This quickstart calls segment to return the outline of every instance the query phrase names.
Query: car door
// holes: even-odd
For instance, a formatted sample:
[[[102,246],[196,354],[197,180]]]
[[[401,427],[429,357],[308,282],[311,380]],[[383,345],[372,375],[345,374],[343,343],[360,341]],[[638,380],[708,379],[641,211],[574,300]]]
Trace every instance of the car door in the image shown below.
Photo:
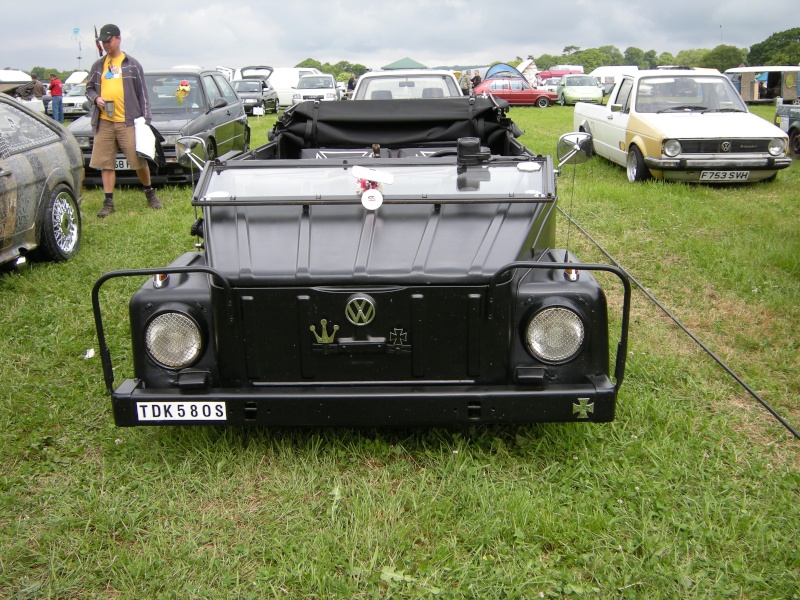
[[[229,82],[221,75],[214,74],[214,79],[223,96],[228,102],[227,106],[228,110],[226,114],[231,118],[232,128],[232,137],[230,140],[230,150],[238,154],[247,150],[249,142],[247,132],[248,125],[246,113],[242,102]]]
[[[507,80],[496,80],[491,82],[490,87],[490,93],[494,96],[502,99],[508,101],[511,105],[512,101],[509,83]]]
[[[35,246],[35,221],[38,203],[45,186],[45,177],[42,173],[43,166],[48,164],[46,147],[61,140],[56,132],[8,102],[0,102],[0,263],[16,256],[21,248],[29,249]]]
[[[229,84],[230,93],[233,97],[233,103],[223,94],[224,88],[218,84],[217,78],[224,81],[222,75],[205,74],[203,78],[203,85],[208,97],[210,110],[209,115],[216,150],[215,154],[219,158],[224,158],[234,150],[234,145],[236,140],[237,120],[243,112],[241,102]],[[224,102],[219,103],[220,99]]]
[[[598,119],[594,126],[592,133],[594,139],[593,144],[596,153],[616,163],[625,166],[627,157],[626,134],[630,115],[633,85],[633,80],[627,77],[622,80],[613,97],[609,99],[608,106],[610,112],[602,119]],[[620,108],[612,110],[612,105]]]
[[[532,89],[521,80],[517,79],[512,79],[510,82],[510,92],[514,99],[511,103],[520,105],[533,104],[535,103],[535,95]]]

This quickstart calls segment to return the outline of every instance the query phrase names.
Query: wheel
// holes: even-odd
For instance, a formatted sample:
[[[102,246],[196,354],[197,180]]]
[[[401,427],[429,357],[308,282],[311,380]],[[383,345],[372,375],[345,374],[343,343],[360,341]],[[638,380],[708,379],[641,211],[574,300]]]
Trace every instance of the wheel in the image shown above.
[[[279,100],[277,99],[274,100],[273,112],[276,114],[278,114],[279,110]]]
[[[800,158],[800,129],[795,128],[790,131],[789,136],[789,149],[790,153],[793,158]]]
[[[207,147],[206,151],[207,157],[206,162],[212,162],[216,157],[216,148],[213,139],[209,139],[207,142]]]
[[[641,150],[637,146],[633,145],[628,151],[627,160],[627,174],[629,182],[637,182],[644,181],[651,178],[649,170],[645,164]]]
[[[559,95],[558,100],[558,101],[561,106],[565,106],[566,104],[563,95]]]
[[[40,237],[39,250],[43,259],[60,262],[67,260],[75,255],[79,249],[82,229],[80,211],[72,191],[65,184],[59,184],[53,191],[44,208],[43,218],[40,227]]]
[[[540,108],[545,108],[549,106],[550,104],[549,98],[545,96],[540,96],[536,101],[536,106]]]

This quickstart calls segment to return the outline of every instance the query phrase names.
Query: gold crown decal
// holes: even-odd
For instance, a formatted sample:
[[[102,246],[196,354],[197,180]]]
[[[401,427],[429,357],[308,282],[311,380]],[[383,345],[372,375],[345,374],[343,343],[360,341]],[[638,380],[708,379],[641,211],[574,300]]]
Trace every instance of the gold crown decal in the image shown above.
[[[328,344],[334,342],[335,335],[339,328],[339,325],[334,325],[332,334],[329,337],[327,330],[327,320],[322,318],[321,322],[321,335],[317,334],[315,325],[310,325],[310,330],[314,335],[316,339],[317,343]]]

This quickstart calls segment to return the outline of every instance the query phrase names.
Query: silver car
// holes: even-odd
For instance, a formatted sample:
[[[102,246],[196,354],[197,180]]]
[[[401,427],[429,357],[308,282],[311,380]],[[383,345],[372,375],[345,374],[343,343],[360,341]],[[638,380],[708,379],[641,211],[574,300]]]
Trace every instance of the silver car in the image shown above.
[[[334,101],[340,99],[340,92],[332,75],[324,74],[309,75],[302,76],[294,88],[294,92],[292,96],[292,104],[294,105],[307,100]]]

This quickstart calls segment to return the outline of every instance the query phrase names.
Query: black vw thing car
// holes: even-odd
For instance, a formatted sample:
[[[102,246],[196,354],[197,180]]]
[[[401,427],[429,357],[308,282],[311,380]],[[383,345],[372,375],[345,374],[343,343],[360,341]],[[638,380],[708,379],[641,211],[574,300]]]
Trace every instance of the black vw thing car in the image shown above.
[[[555,248],[556,169],[552,157],[534,154],[516,139],[522,131],[507,117],[508,105],[489,98],[466,98],[402,101],[305,102],[287,110],[270,133],[268,143],[232,161],[204,161],[206,149],[201,138],[179,139],[180,160],[203,167],[192,200],[202,214],[192,226],[200,250],[184,253],[168,266],[107,273],[94,285],[93,302],[104,374],[117,426],[192,424],[283,426],[425,426],[548,421],[611,421],[614,417],[617,394],[623,378],[630,292],[626,274],[613,266],[581,264],[569,251]],[[148,277],[129,302],[134,376],[117,383],[102,318],[102,286],[119,277]],[[558,141],[562,164],[585,161],[592,143],[588,134],[572,133]],[[609,324],[606,297],[594,275],[605,270],[622,312]]]

